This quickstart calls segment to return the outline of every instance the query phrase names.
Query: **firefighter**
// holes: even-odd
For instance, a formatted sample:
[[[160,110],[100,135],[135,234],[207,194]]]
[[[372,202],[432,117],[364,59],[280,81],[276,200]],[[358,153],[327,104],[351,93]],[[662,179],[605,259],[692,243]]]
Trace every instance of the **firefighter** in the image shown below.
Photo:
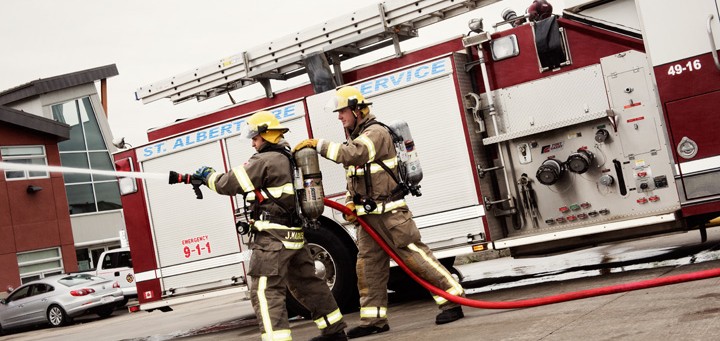
[[[305,148],[315,148],[320,155],[334,162],[343,164],[346,169],[347,183],[346,206],[355,212],[374,228],[414,272],[435,286],[453,295],[464,296],[464,290],[445,267],[439,263],[430,250],[420,239],[420,234],[402,194],[397,191],[396,151],[389,131],[377,122],[361,92],[353,87],[342,87],[337,90],[329,108],[336,112],[349,138],[344,144],[320,139],[306,139],[294,147],[293,152]],[[360,325],[349,330],[347,334],[350,339],[388,331],[387,308],[387,284],[389,277],[389,257],[379,245],[361,228],[357,228],[358,257],[356,267],[360,297]],[[436,318],[436,324],[449,323],[464,317],[461,307],[439,296],[434,297],[441,311]],[[346,220],[354,222],[355,216],[345,216]]]
[[[274,115],[267,111],[260,111],[248,119],[246,136],[252,139],[252,146],[258,151],[245,163],[224,174],[220,174],[209,167],[201,167],[194,175],[203,179],[203,183],[212,190],[223,195],[233,195],[242,194],[251,205],[250,222],[240,233],[250,233],[250,246],[252,250],[248,274],[252,279],[250,292],[252,305],[258,320],[263,340],[291,340],[285,300],[287,290],[311,312],[313,320],[321,331],[321,335],[311,340],[348,340],[344,330],[347,326],[327,284],[315,275],[314,262],[305,242],[300,220],[297,209],[289,144],[284,140],[284,135],[289,129],[282,126]]]

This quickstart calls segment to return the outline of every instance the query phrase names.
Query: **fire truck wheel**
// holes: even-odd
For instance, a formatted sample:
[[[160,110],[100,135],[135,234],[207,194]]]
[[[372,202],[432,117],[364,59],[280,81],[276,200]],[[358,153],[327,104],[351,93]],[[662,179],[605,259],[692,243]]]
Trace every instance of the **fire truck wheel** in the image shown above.
[[[419,299],[428,298],[432,296],[430,292],[421,285],[414,281],[411,277],[406,274],[402,268],[396,266],[391,268],[390,273],[390,277],[388,283],[388,288],[393,292],[389,299],[396,301],[409,301]],[[463,275],[458,269],[453,266],[455,260],[455,256],[450,258],[439,259],[440,263],[446,268],[457,281],[461,283],[463,280]]]
[[[304,229],[307,244],[315,261],[316,274],[325,280],[332,292],[341,312],[346,313],[357,311],[359,306],[359,299],[355,269],[357,253],[357,248],[350,236],[345,233],[341,227],[328,220],[321,220],[321,226],[318,230]],[[289,317],[301,315],[306,318],[310,318],[310,312],[288,292],[286,303]]]

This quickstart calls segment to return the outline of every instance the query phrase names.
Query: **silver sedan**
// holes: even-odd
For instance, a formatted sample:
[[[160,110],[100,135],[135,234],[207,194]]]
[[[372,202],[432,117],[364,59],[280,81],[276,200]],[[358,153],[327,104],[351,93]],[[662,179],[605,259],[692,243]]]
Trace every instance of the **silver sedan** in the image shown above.
[[[96,314],[102,317],[110,316],[123,299],[123,294],[118,282],[87,274],[65,274],[48,277],[30,282],[15,289],[6,299],[0,300],[0,335],[4,329],[46,323],[56,327],[71,323],[73,318],[88,314]]]

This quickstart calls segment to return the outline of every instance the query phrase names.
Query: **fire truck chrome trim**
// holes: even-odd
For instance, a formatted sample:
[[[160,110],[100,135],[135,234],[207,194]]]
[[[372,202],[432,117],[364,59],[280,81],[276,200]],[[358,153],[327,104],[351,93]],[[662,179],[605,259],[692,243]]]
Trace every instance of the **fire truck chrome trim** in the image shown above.
[[[218,297],[246,292],[248,291],[247,286],[234,286],[226,289],[209,291],[196,295],[194,295],[168,298],[140,305],[140,310],[147,310],[174,305],[182,303],[186,303],[196,301],[200,299]]]
[[[135,276],[136,282],[141,282],[151,280],[158,278],[155,270],[150,270],[152,271],[147,271],[139,273],[136,273]]]
[[[485,215],[485,210],[482,205],[478,205],[454,210],[446,212],[439,213],[413,218],[415,221],[418,228],[423,228],[465,220],[479,218]]]
[[[160,268],[153,271],[149,271],[136,274],[137,281],[139,282],[159,278],[179,275],[216,267],[217,267],[241,263],[244,259],[244,254],[238,253],[232,254],[206,259],[184,264]]]
[[[680,174],[681,168],[683,176],[699,173],[712,170],[718,169],[720,164],[720,156],[714,156],[710,157],[681,163],[682,164],[675,164],[675,170],[676,174]]]
[[[495,249],[510,248],[525,245],[553,241],[562,239],[582,236],[637,227],[642,226],[674,221],[678,219],[673,212],[665,215],[653,216],[630,220],[591,226],[569,230],[543,234],[534,236],[515,238],[507,240],[498,240],[493,243]]]

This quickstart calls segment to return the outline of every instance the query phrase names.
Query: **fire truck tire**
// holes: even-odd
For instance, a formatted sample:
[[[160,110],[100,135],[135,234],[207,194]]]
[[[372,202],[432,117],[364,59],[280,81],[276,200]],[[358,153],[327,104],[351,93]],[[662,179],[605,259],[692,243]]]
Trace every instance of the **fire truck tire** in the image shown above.
[[[388,283],[388,287],[393,293],[390,298],[393,300],[405,301],[428,298],[432,296],[430,292],[421,285],[416,282],[402,270],[402,268],[396,266],[391,268],[390,273],[390,278]],[[438,261],[446,268],[459,283],[461,283],[463,279],[463,275],[458,269],[453,266],[455,259],[455,257],[441,259]]]
[[[305,229],[305,237],[316,264],[316,274],[324,278],[331,290],[341,312],[346,313],[358,311],[359,303],[359,298],[355,268],[357,256],[357,248],[354,242],[342,228],[330,220],[321,218],[321,227],[317,230]],[[298,316],[310,318],[310,312],[288,292],[286,303],[289,317]]]

